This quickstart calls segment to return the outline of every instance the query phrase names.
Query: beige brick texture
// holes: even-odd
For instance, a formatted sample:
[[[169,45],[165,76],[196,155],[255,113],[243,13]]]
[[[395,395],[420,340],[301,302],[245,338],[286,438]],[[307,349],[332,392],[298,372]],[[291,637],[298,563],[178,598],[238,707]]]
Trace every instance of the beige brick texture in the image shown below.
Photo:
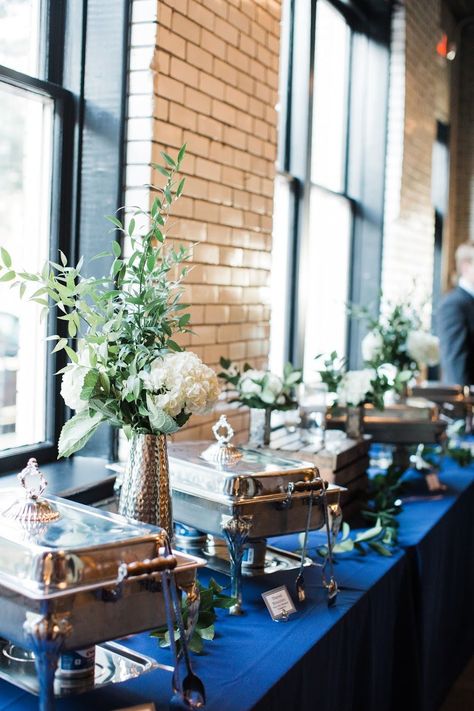
[[[134,0],[132,38],[142,36],[145,28],[137,26],[156,20],[153,47],[147,42],[140,55],[142,76],[132,68],[129,107],[141,107],[139,117],[130,115],[130,120],[150,121],[152,144],[148,156],[137,125],[134,139],[128,141],[127,191],[141,191],[148,178],[135,185],[132,180],[139,162],[144,169],[151,160],[160,161],[160,150],[175,154],[182,143],[187,143],[187,154],[182,168],[186,181],[183,198],[175,205],[176,224],[169,234],[183,244],[198,243],[193,250],[193,268],[186,282],[185,298],[191,303],[194,335],[183,338],[182,342],[217,370],[220,356],[230,357],[242,365],[247,359],[257,367],[266,366],[269,350],[269,279],[276,143],[280,24],[280,0],[159,0],[153,4],[146,0]],[[193,418],[176,438],[209,438],[214,415]],[[228,410],[239,440],[245,437],[248,414],[223,402],[219,409]],[[153,94],[148,103],[145,96],[137,100],[134,93],[147,94],[151,85]],[[146,75],[147,48],[152,82]]]
[[[439,65],[435,50],[440,30],[440,0],[411,0],[395,11],[392,28],[391,89],[389,105],[389,123],[382,286],[384,297],[390,300],[410,297],[421,304],[431,297],[432,289],[434,245],[434,213],[431,196],[432,149],[436,134],[437,92]]]

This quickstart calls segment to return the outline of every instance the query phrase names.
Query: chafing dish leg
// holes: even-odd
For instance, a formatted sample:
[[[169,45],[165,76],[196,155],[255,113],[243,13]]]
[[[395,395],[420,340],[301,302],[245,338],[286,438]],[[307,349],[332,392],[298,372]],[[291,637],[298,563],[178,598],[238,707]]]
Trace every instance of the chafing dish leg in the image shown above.
[[[35,654],[35,664],[39,685],[39,711],[53,711],[55,706],[54,697],[54,678],[58,663],[59,657],[65,638],[70,632],[72,628],[67,618],[52,614],[39,615],[27,613],[27,618],[24,624],[24,629],[31,647]]]
[[[231,595],[236,599],[236,603],[229,609],[229,614],[234,615],[243,615],[242,596],[242,562],[244,546],[247,540],[252,524],[252,516],[235,516],[222,523],[222,529],[228,544],[230,559],[231,581]]]

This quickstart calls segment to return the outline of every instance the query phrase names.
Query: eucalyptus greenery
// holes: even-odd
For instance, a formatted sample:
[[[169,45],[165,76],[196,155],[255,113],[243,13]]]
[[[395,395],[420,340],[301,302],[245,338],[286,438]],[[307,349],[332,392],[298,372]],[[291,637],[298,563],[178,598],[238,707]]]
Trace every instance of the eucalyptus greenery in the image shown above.
[[[374,368],[388,363],[395,366],[399,372],[403,371],[416,372],[418,365],[407,351],[406,345],[409,333],[420,328],[421,324],[419,317],[407,303],[399,303],[394,305],[390,305],[383,321],[378,317],[372,315],[369,308],[355,305],[349,308],[351,315],[364,321],[369,331],[380,334],[382,340],[380,349],[375,357],[367,362]]]
[[[0,281],[10,281],[20,294],[43,307],[42,318],[55,307],[68,334],[49,336],[55,343],[52,353],[65,351],[71,363],[58,372],[63,373],[63,398],[77,412],[63,427],[59,444],[59,456],[67,456],[83,446],[104,420],[123,429],[128,433],[171,433],[185,423],[192,412],[204,408],[216,398],[217,380],[214,373],[203,366],[195,354],[183,354],[183,363],[172,362],[167,356],[180,353],[182,349],[174,339],[174,333],[187,333],[190,315],[181,299],[183,291],[182,280],[186,275],[191,254],[189,248],[171,246],[167,240],[168,222],[172,206],[182,193],[185,181],[177,176],[187,148],[183,145],[175,159],[163,152],[163,165],[152,164],[155,171],[166,179],[163,187],[152,185],[155,195],[150,211],[137,207],[130,211],[128,227],[115,215],[107,216],[118,236],[111,244],[111,250],[97,255],[93,259],[108,258],[112,260],[109,273],[101,278],[83,275],[83,259],[73,266],[61,250],[58,262],[47,261],[41,272],[34,273],[15,270],[7,250],[1,249]],[[191,403],[188,392],[174,392],[166,379],[184,367],[193,377],[195,386]],[[123,237],[130,241],[129,255],[124,255],[121,242]],[[79,338],[75,350],[69,340]],[[144,222],[145,227],[137,229],[137,221]]]
[[[402,503],[400,497],[403,490],[403,486],[402,477],[405,471],[403,468],[396,465],[390,465],[385,472],[377,474],[369,479],[368,506],[361,514],[368,520],[377,521],[392,535],[393,542],[397,542],[397,531],[399,524],[397,517],[402,509]]]
[[[322,360],[322,366],[319,366],[318,372],[322,382],[326,384],[329,393],[337,393],[340,384],[343,378],[346,366],[346,359],[338,357],[337,351],[332,351],[329,355],[319,354],[315,357],[315,361],[317,362]]]
[[[196,626],[189,642],[189,648],[197,654],[202,654],[204,649],[204,641],[210,641],[214,639],[215,635],[215,628],[214,624],[217,619],[216,608],[222,608],[227,609],[233,606],[236,602],[235,598],[226,595],[222,593],[223,589],[212,577],[209,582],[209,587],[207,588],[198,582],[200,594],[200,600],[198,617]],[[170,636],[166,625],[163,626],[153,631],[150,636],[157,637],[160,641],[160,646],[165,648],[170,646]],[[189,609],[186,598],[182,602],[182,615],[185,628],[188,622],[189,616]],[[175,627],[175,639],[179,650],[180,638],[179,631]]]
[[[348,523],[344,521],[340,536],[333,546],[332,553],[335,555],[349,553],[355,551],[362,555],[366,555],[369,549],[385,557],[389,557],[393,555],[393,549],[396,544],[396,538],[391,527],[385,527],[381,525],[381,521],[378,519],[373,527],[356,533],[352,532]],[[318,546],[316,551],[319,556],[325,558],[328,556],[328,550],[326,545]]]

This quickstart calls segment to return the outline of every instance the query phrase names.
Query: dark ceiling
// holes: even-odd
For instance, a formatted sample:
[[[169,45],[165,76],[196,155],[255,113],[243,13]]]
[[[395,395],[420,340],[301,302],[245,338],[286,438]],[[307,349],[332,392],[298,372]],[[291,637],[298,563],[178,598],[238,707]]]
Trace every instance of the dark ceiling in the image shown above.
[[[451,10],[457,20],[461,20],[469,16],[474,16],[474,0],[447,0],[447,4]]]

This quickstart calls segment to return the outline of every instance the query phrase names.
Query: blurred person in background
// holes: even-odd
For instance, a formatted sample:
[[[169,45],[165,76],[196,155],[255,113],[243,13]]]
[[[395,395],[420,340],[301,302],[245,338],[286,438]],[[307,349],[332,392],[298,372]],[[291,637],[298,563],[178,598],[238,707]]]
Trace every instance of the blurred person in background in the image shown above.
[[[462,244],[457,248],[455,256],[458,281],[457,286],[443,297],[438,310],[437,319],[438,333],[440,340],[442,377],[442,381],[449,384],[470,385],[474,384],[474,240]]]

